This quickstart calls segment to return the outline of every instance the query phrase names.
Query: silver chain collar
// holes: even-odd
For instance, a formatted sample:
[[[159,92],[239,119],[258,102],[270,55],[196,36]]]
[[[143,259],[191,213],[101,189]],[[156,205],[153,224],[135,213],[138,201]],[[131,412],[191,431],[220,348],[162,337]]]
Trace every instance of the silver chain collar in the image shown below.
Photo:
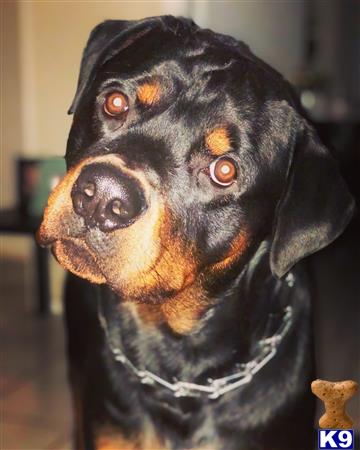
[[[276,332],[272,335],[266,338],[261,339],[258,343],[259,353],[254,359],[248,362],[235,365],[240,370],[231,375],[216,379],[209,378],[206,384],[199,384],[176,380],[172,383],[145,369],[138,369],[123,352],[118,348],[113,348],[110,341],[109,332],[107,322],[100,309],[100,304],[98,314],[101,325],[104,331],[107,343],[113,355],[115,360],[121,363],[140,380],[141,383],[147,385],[159,385],[171,391],[175,397],[198,397],[204,395],[211,399],[215,399],[248,383],[253,379],[254,375],[258,372],[276,355],[278,347],[289,330],[293,321],[293,310],[291,306],[285,307],[282,321]],[[286,281],[289,287],[292,287],[294,283],[294,278],[292,274],[288,274]]]

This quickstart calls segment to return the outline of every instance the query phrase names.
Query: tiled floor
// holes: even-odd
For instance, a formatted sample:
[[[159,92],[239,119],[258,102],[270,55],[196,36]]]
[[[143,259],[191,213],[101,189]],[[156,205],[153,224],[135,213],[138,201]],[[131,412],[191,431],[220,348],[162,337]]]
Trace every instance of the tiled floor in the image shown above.
[[[70,439],[72,418],[69,392],[66,377],[63,324],[61,317],[41,318],[31,311],[27,311],[24,303],[24,273],[26,269],[21,261],[8,261],[0,267],[0,305],[1,309],[0,330],[0,387],[1,417],[0,450],[41,450],[49,449],[58,450],[71,449]]]

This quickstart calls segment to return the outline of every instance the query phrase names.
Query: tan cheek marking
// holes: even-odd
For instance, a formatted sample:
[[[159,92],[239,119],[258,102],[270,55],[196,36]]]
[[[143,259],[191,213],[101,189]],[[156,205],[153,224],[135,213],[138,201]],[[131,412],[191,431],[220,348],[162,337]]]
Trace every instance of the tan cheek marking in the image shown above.
[[[227,129],[224,127],[218,127],[213,130],[206,136],[205,141],[207,147],[214,156],[220,156],[224,154],[230,150],[231,144]]]
[[[149,229],[149,238],[144,238],[144,224],[135,230],[136,223],[129,228],[129,241],[124,249],[123,242],[119,240],[119,255],[113,265],[115,273],[124,278],[125,285],[122,292],[132,299],[141,298],[153,294],[162,289],[179,291],[192,283],[196,275],[196,265],[191,250],[183,244],[181,237],[171,235],[171,221],[165,207],[159,213],[156,224],[152,224]],[[124,254],[129,255],[130,260],[125,264],[121,263]],[[143,263],[143,270],[138,266]],[[121,266],[121,273],[118,271]],[[146,259],[146,268],[144,263]]]
[[[197,277],[198,273],[198,265],[191,245],[185,244],[180,236],[171,234],[171,224],[172,220],[165,207],[158,219],[158,234],[154,235],[153,239],[161,243],[159,253],[153,256],[153,263],[148,270],[142,273],[137,272],[135,277],[125,288],[128,298],[136,302],[128,306],[139,316],[141,321],[152,326],[167,323],[172,330],[181,334],[187,334],[195,327],[203,311],[209,306],[209,302]],[[139,303],[144,297],[154,295],[161,289],[175,290],[174,296],[167,298],[164,302],[156,305],[152,304]],[[136,242],[143,240],[140,234],[131,238]],[[129,251],[135,261],[139,258],[139,254]],[[142,254],[147,252],[143,245],[141,249]],[[119,260],[115,266],[119,268]],[[125,266],[121,265],[123,271]]]
[[[222,260],[214,264],[210,267],[211,271],[215,272],[223,270],[227,268],[237,261],[245,251],[249,244],[249,238],[247,234],[243,232],[238,235],[232,242],[229,250],[223,258]]]
[[[112,244],[113,248],[113,256],[105,255],[101,263],[103,273],[105,273],[109,282],[115,291],[120,291],[123,296],[132,297],[144,296],[155,284],[154,266],[161,252],[161,247],[159,237],[163,211],[163,206],[158,203],[151,206],[146,215],[142,217],[129,227],[115,232]]]
[[[146,105],[152,105],[156,103],[160,100],[160,96],[161,90],[159,83],[155,82],[153,83],[145,83],[138,88],[137,93],[138,100],[142,103]]]

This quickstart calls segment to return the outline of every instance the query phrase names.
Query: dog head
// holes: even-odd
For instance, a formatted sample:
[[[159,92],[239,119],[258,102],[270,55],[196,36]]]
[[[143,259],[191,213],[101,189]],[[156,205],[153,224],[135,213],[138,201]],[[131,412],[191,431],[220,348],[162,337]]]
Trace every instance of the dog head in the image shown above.
[[[301,114],[289,86],[280,75],[252,54],[247,46],[229,37],[199,28],[193,22],[168,16],[137,21],[107,21],[96,27],[91,34],[83,55],[77,91],[70,111],[74,116],[66,153],[68,173],[51,195],[38,236],[40,244],[52,245],[54,254],[62,265],[77,275],[95,283],[107,283],[121,296],[140,301],[162,301],[189,286],[197,279],[220,279],[235,268],[240,271],[263,239],[270,240],[270,267],[275,276],[281,277],[300,259],[325,246],[340,234],[352,215],[353,203],[334,161]]]

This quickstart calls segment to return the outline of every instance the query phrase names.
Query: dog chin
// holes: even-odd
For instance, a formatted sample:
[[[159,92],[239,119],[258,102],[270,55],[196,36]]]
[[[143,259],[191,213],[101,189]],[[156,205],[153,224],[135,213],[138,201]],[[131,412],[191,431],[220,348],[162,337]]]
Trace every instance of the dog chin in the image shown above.
[[[96,284],[101,284],[106,283],[106,278],[102,273],[97,263],[96,258],[85,244],[79,239],[73,239],[60,239],[55,241],[52,245],[52,253],[61,266],[78,276]]]

